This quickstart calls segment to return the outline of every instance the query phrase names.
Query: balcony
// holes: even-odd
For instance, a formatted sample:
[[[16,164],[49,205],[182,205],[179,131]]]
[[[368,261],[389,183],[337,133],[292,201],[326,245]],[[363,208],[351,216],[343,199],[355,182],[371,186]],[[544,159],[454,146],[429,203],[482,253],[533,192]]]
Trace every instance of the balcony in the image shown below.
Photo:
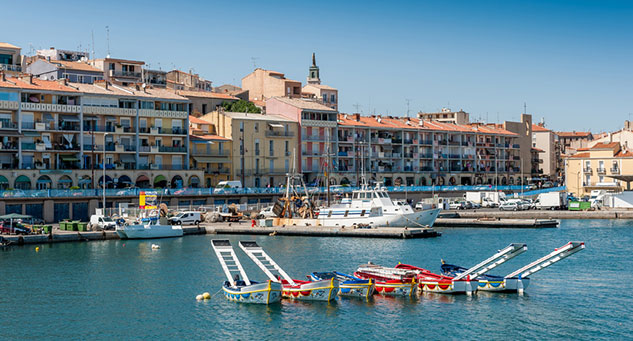
[[[324,136],[307,136],[303,138],[303,140],[308,141],[325,141],[326,139],[326,137]]]
[[[109,76],[111,77],[115,77],[134,78],[141,78],[141,74],[140,72],[122,71],[109,70]]]
[[[616,167],[615,168],[611,168],[610,171],[613,174],[620,174],[620,169]]]
[[[294,132],[288,131],[282,131],[266,130],[265,135],[267,137],[276,137],[285,138],[292,137],[294,136]]]
[[[222,174],[230,174],[230,169],[228,168],[199,168],[202,169],[207,174],[217,174],[215,175]]]
[[[600,174],[606,174],[606,169],[604,167],[600,167],[598,168],[597,169],[597,173]]]
[[[17,129],[17,123],[6,120],[0,120],[0,129]]]
[[[22,72],[22,69],[20,65],[2,64],[0,64],[0,71],[9,71],[18,72]]]
[[[178,127],[174,128],[165,128],[159,127],[158,129],[158,133],[161,134],[165,134],[182,135],[186,135],[187,133],[188,132],[184,129]]]
[[[593,172],[592,173],[592,168],[590,167],[585,167],[583,170],[584,173],[587,174],[592,174]]]
[[[160,146],[159,149],[160,152],[177,153],[186,153],[186,148],[184,147],[180,147],[176,146],[172,147],[164,146]]]
[[[80,106],[78,105],[55,104],[49,103],[39,103],[21,102],[21,109],[24,111],[43,111],[50,112],[73,113],[80,113]]]
[[[222,157],[228,157],[230,154],[229,150],[221,150],[223,151],[215,150],[208,150],[210,151],[205,150],[203,151],[191,150],[190,152],[192,156],[201,156]]]

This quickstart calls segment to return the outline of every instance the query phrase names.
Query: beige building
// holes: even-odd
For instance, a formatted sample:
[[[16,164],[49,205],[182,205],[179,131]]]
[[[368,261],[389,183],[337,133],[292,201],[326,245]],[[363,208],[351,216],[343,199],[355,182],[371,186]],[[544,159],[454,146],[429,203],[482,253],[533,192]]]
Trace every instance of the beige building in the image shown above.
[[[538,149],[539,151],[537,158],[538,159],[539,169],[543,172],[538,172],[551,180],[555,180],[559,178],[560,174],[559,164],[560,156],[560,150],[558,146],[557,135],[552,131],[539,124],[532,124],[532,147]]]
[[[569,155],[575,154],[577,150],[589,147],[591,142],[594,138],[591,132],[578,132],[574,131],[568,132],[563,131],[559,131],[555,133],[559,137],[560,150],[562,154]]]
[[[441,112],[436,113],[432,113],[418,112],[418,118],[422,120],[436,121],[443,123],[449,123],[461,125],[470,123],[469,114],[462,110],[455,112],[452,111],[448,108],[442,108]]]
[[[190,169],[196,169],[204,171],[204,183],[201,187],[215,187],[221,181],[230,180],[232,163],[232,143],[231,139],[220,136],[216,134],[215,126],[209,122],[192,116],[189,117],[190,131]]]
[[[298,129],[298,124],[290,119],[277,115],[242,113],[215,111],[201,117],[201,119],[209,122],[217,128],[217,135],[233,140],[231,153],[233,162],[231,180],[241,180],[245,187],[257,187],[278,186],[285,182],[286,175],[293,166],[293,150],[297,147]]]
[[[589,195],[591,191],[599,189],[611,191],[620,191],[622,187],[619,179],[631,179],[633,176],[633,152],[624,148],[617,142],[599,143],[590,148],[585,148],[581,149],[574,155],[567,157],[565,161],[565,176],[567,189],[575,195],[580,197],[585,195]]]
[[[173,70],[168,72],[166,76],[166,82],[167,88],[178,90],[193,91],[209,91],[207,92],[213,91],[212,82],[201,77],[197,74],[184,72],[179,70]]]
[[[16,75],[22,72],[21,48],[8,43],[0,42],[0,71],[4,71],[9,75]]]
[[[620,130],[615,132],[605,133],[598,137],[594,135],[594,139],[592,141],[588,142],[588,146],[591,147],[599,143],[606,143],[617,142],[625,148],[629,148],[633,147],[633,122],[627,120],[624,123],[624,128]]]
[[[89,63],[96,68],[103,71],[105,80],[114,84],[125,86],[136,84],[142,84],[144,81],[142,73],[142,68],[145,63],[141,61],[128,60],[111,58],[105,58],[99,59],[90,60]]]
[[[228,94],[205,91],[193,91],[179,90],[175,92],[181,96],[188,98],[190,101],[190,114],[196,117],[199,117],[213,111],[217,111],[219,106],[220,106],[225,102],[233,103],[240,99]]]
[[[257,68],[253,72],[242,78],[242,89],[249,91],[249,100],[265,100],[274,97],[280,97],[301,98],[302,87],[301,82],[289,79],[286,78],[284,74],[279,72]]]

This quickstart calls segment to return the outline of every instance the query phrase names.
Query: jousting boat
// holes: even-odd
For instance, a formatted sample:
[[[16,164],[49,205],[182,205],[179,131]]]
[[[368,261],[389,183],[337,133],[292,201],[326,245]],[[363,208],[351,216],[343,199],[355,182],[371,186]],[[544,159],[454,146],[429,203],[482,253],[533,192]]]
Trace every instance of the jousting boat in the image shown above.
[[[335,278],[312,281],[305,281],[293,279],[280,267],[273,260],[255,241],[240,241],[239,246],[271,280],[281,284],[282,288],[282,297],[297,300],[307,300],[330,301],[335,299],[339,289],[339,281]],[[273,274],[274,270],[278,275]]]
[[[311,280],[316,281],[334,278],[339,281],[339,288],[338,295],[341,296],[351,297],[368,298],[373,295],[375,288],[373,279],[363,279],[335,271],[331,272],[313,272],[310,276]]]
[[[416,273],[419,287],[421,291],[448,294],[465,294],[470,295],[478,289],[478,279],[483,273],[488,271],[526,251],[527,247],[525,244],[513,243],[482,262],[469,269],[464,269],[464,271],[455,276],[449,276],[436,274],[426,269],[406,264],[398,264],[395,268],[410,271]]]
[[[358,278],[375,281],[375,289],[378,294],[390,296],[413,296],[417,294],[416,279],[415,281],[416,273],[402,269],[390,268],[370,263],[363,265],[359,266],[354,275]]]
[[[280,283],[270,280],[261,283],[250,281],[236,255],[233,248],[228,240],[212,240],[211,243],[224,272],[228,280],[224,282],[222,289],[226,298],[232,301],[248,303],[269,304],[280,302],[282,286]]]
[[[486,274],[479,275],[478,280],[478,290],[497,292],[517,292],[521,293],[529,286],[530,280],[529,276],[553,264],[578,252],[583,250],[585,246],[584,242],[568,242],[568,243],[556,249],[549,254],[509,274],[505,276],[498,276]],[[442,273],[447,276],[458,276],[468,270],[462,267],[448,264],[442,264]]]

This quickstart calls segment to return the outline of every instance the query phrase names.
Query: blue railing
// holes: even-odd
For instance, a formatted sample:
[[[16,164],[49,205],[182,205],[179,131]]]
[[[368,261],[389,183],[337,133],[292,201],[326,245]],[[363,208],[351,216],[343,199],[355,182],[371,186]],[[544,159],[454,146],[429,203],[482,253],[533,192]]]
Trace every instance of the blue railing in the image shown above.
[[[281,194],[285,193],[285,188],[281,187],[266,188],[260,188],[224,189],[204,188],[154,189],[129,188],[123,189],[106,189],[106,197],[138,196],[141,191],[156,192],[160,195],[191,196],[230,195],[269,194]],[[16,190],[4,190],[0,191],[0,198],[35,198],[58,197],[100,197],[104,194],[101,189],[78,189],[74,190],[68,189],[28,190],[14,189]],[[387,191],[392,192],[442,192],[465,191],[488,191],[492,190],[509,191],[520,191],[522,186],[498,186],[480,185],[478,186],[390,186],[386,187]],[[534,191],[526,191],[523,195],[535,195],[540,193],[565,189],[565,186]],[[350,193],[358,187],[336,187],[336,189],[332,189],[332,193]],[[310,193],[325,193],[328,189],[324,187],[309,187]],[[527,186],[523,186],[524,191],[530,188]]]
[[[535,190],[528,191],[521,193],[517,194],[520,196],[534,196],[543,193],[545,193],[557,191],[566,191],[566,187],[565,186],[562,186],[558,187],[553,187]]]

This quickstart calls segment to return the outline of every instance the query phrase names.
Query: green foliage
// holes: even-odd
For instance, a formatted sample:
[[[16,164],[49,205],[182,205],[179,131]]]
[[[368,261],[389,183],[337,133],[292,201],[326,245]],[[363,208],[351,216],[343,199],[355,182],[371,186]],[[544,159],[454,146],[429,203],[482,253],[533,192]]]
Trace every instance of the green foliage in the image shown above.
[[[223,102],[222,105],[225,111],[231,112],[252,113],[261,113],[261,109],[255,106],[252,102],[241,100],[234,102]]]

